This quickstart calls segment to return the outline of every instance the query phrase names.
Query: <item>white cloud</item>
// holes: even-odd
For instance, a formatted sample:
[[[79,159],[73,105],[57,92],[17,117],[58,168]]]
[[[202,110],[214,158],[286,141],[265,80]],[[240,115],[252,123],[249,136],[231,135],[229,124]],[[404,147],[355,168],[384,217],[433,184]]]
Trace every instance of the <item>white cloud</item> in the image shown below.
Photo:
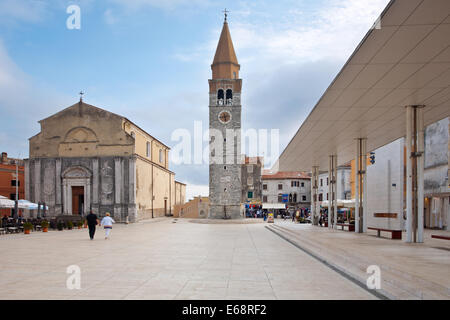
[[[303,10],[301,1],[298,8],[291,8],[281,17],[272,17],[263,12],[259,12],[256,7],[243,4],[244,8],[236,10],[232,20],[229,25],[235,47],[241,65],[245,65],[247,70],[255,71],[263,67],[267,70],[271,68],[277,68],[283,64],[295,64],[319,61],[326,59],[341,60],[348,58],[364,35],[371,27],[390,0],[349,0],[345,1],[329,0],[314,12]],[[204,44],[195,46],[195,50],[188,52],[179,52],[174,56],[183,61],[191,61],[195,59],[211,59],[211,52],[215,50],[220,32],[220,28],[211,32],[211,38]]]
[[[209,186],[207,185],[196,185],[188,183],[187,182],[186,191],[186,201],[188,201],[198,196],[203,196],[207,197],[209,194]]]
[[[115,24],[118,20],[117,16],[114,14],[113,13],[112,9],[108,9],[104,12],[103,17],[106,23],[110,25]]]
[[[201,5],[206,5],[210,3],[210,0],[109,0],[112,2],[120,5],[129,10],[133,11],[138,10],[144,7],[152,7],[167,10],[172,10],[176,9],[180,7],[187,7],[185,6],[193,7]]]
[[[23,0],[19,1],[15,0],[2,0],[0,3],[0,23],[8,23],[16,21],[31,22],[37,22],[41,21],[44,15],[47,8],[48,3],[46,1],[32,0]]]
[[[274,63],[279,64],[283,63],[288,64],[312,61],[319,61],[324,59],[343,60],[349,57],[359,42],[378,17],[389,0],[351,0],[345,1],[329,0],[327,5],[321,7],[319,11],[312,14],[313,19],[305,23],[306,14],[299,9],[292,9],[286,16],[284,21],[264,26],[253,23],[239,22],[230,25],[234,43],[241,56],[241,60],[254,62],[259,60],[258,65],[262,62],[269,66]],[[256,50],[258,55],[253,54]]]

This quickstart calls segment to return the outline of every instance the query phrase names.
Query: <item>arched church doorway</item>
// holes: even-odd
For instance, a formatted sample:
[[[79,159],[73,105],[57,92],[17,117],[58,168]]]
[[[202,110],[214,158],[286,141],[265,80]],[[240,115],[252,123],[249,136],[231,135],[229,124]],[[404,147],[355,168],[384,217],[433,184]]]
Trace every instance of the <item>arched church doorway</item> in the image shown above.
[[[61,174],[62,180],[64,214],[69,215],[87,215],[90,208],[91,190],[91,181],[92,173],[88,169],[81,166],[73,166],[68,168]]]

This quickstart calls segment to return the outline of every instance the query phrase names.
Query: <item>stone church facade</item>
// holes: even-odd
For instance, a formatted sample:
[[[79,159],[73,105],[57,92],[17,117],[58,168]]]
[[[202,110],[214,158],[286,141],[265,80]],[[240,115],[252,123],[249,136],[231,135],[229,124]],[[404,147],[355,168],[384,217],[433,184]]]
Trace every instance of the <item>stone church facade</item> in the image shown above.
[[[242,81],[239,77],[240,66],[235,53],[226,17],[224,23],[212,65],[212,77],[209,81],[209,121],[210,141],[209,186],[209,197],[210,205],[209,218],[216,219],[230,218],[235,219],[243,218],[243,213],[241,183],[241,168],[242,162],[241,155],[241,95]]]
[[[33,202],[45,202],[49,209],[49,216],[86,214],[91,210],[102,217],[107,211],[119,222],[134,222],[144,219],[172,214],[174,205],[185,203],[185,185],[175,181],[175,174],[169,170],[169,148],[124,117],[115,114],[85,103],[80,98],[79,102],[39,122],[41,126],[41,132],[29,139],[29,159],[25,159],[25,190],[26,198]]]

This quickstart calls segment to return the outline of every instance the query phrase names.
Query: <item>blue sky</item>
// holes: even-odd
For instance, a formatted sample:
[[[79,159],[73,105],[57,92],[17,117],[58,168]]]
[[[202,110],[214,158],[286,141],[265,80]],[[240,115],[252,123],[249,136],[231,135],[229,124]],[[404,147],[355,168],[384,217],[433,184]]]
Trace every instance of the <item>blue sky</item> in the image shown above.
[[[389,0],[290,0],[268,1],[160,0],[86,0],[74,1],[52,0],[0,0],[0,151],[5,151],[12,156],[28,157],[28,138],[39,132],[38,121],[76,102],[80,90],[84,90],[86,102],[125,116],[171,147],[171,133],[178,128],[193,130],[194,120],[202,121],[205,129],[208,125],[208,80],[211,76],[210,67],[222,26],[224,6],[230,11],[228,20],[243,79],[243,129],[280,128],[280,152],[281,152],[340,69],[387,4]],[[190,185],[189,195],[207,192],[208,174],[207,165],[171,165],[177,179]],[[81,7],[81,30],[66,29],[66,7],[75,3]]]

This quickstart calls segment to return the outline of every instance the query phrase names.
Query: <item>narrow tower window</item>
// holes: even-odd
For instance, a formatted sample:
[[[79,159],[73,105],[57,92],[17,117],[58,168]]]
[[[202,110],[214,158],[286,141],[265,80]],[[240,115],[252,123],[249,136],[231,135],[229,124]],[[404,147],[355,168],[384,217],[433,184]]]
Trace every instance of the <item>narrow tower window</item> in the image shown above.
[[[224,100],[224,91],[223,89],[219,89],[218,91],[217,100],[218,105],[223,105],[224,103],[223,104]]]
[[[232,105],[232,97],[233,99],[232,91],[231,89],[227,89],[226,92],[226,104],[228,105]]]

